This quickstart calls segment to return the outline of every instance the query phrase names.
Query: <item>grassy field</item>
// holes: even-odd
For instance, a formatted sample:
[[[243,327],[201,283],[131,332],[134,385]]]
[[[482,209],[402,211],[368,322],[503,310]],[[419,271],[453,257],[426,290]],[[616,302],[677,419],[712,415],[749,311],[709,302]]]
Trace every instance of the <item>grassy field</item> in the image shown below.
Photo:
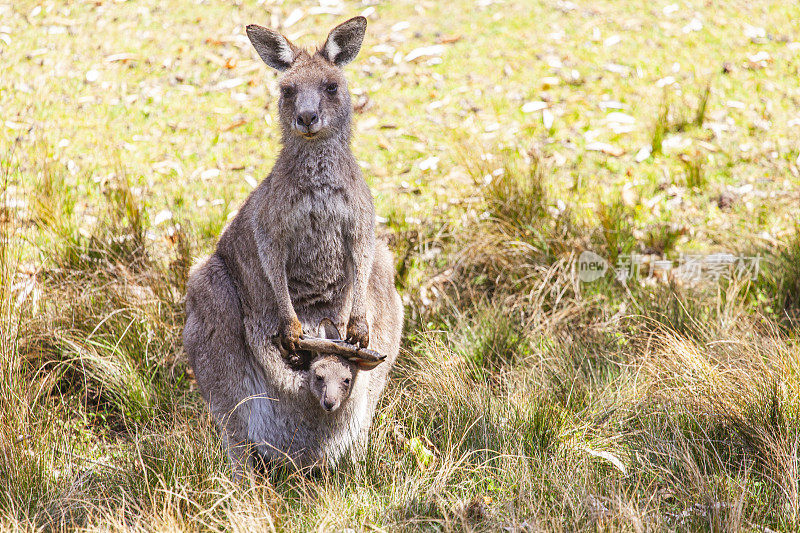
[[[0,0],[0,530],[563,531],[590,530],[797,531],[800,511],[800,4],[786,1],[562,1],[280,2]],[[370,22],[360,57],[347,69],[357,111],[353,149],[376,196],[380,234],[393,246],[407,318],[403,351],[375,420],[367,461],[313,477],[278,474],[243,485],[234,485],[218,435],[193,384],[180,343],[183,291],[190,264],[211,251],[225,223],[272,164],[278,149],[275,76],[262,64],[243,33],[248,22],[276,27],[301,45],[316,46],[335,23],[363,12]],[[760,259],[757,277],[731,269],[693,282],[686,259],[724,253]],[[615,268],[636,253],[643,263],[638,278],[616,280],[612,268],[595,282],[580,281],[580,253],[591,250]],[[666,258],[683,267],[656,273]]]

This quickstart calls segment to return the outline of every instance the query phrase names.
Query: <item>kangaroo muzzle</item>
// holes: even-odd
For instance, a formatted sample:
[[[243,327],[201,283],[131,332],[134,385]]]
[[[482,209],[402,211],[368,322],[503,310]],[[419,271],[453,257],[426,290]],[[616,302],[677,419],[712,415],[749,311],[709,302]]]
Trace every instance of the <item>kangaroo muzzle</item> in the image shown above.
[[[321,399],[321,404],[324,410],[328,412],[331,412],[337,409],[339,406],[338,402],[325,396]]]
[[[322,122],[318,113],[320,101],[319,95],[311,91],[304,91],[297,95],[295,107],[296,111],[293,125],[296,131],[305,137],[311,137],[320,131],[322,127]]]

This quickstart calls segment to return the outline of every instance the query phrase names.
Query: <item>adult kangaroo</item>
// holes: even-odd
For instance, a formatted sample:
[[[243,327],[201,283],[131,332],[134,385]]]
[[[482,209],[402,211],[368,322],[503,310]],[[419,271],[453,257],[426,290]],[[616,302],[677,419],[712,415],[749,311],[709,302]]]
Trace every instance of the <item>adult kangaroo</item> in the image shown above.
[[[337,463],[355,443],[358,453],[364,453],[374,410],[399,349],[403,311],[395,286],[393,258],[385,244],[375,239],[375,216],[371,194],[350,148],[352,104],[341,67],[356,58],[366,30],[366,18],[356,16],[333,29],[322,46],[312,53],[296,46],[281,34],[255,24],[247,27],[248,37],[265,64],[281,72],[279,110],[283,146],[271,172],[253,191],[223,233],[212,256],[192,272],[187,288],[184,345],[202,394],[221,429],[237,475],[251,465],[256,454],[271,460],[286,460],[299,467]],[[355,367],[342,400],[331,411],[313,390],[309,365],[281,354],[297,354],[298,340],[327,320],[335,331],[344,331],[345,341],[386,355],[386,361],[370,370]]]

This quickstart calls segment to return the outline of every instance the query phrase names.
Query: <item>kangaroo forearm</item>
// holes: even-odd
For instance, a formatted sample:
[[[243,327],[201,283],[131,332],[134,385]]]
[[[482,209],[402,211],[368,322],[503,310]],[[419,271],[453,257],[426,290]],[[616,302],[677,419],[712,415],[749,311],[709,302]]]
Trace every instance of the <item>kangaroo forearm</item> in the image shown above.
[[[292,305],[285,274],[271,283],[275,292],[277,309],[280,318],[285,320],[294,318],[296,315],[293,305]]]
[[[261,264],[265,274],[272,288],[279,317],[283,320],[291,319],[296,315],[291,301],[288,285],[285,263],[282,259],[283,255],[277,250],[268,250],[259,245],[258,253]]]
[[[275,297],[276,305],[279,316],[282,320],[287,320],[296,316],[291,300],[285,268],[284,266],[269,265],[270,270],[267,275],[273,290]]]
[[[351,315],[360,318],[364,318],[366,314],[367,289],[369,274],[365,273],[361,273],[354,283],[353,301]]]

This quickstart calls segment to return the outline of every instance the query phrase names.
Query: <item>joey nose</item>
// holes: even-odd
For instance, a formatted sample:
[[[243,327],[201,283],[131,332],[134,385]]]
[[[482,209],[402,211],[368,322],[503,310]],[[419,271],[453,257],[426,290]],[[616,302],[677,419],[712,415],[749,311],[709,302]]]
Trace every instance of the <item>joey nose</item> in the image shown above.
[[[320,120],[316,112],[307,111],[298,113],[296,120],[298,125],[302,127],[309,128]]]

